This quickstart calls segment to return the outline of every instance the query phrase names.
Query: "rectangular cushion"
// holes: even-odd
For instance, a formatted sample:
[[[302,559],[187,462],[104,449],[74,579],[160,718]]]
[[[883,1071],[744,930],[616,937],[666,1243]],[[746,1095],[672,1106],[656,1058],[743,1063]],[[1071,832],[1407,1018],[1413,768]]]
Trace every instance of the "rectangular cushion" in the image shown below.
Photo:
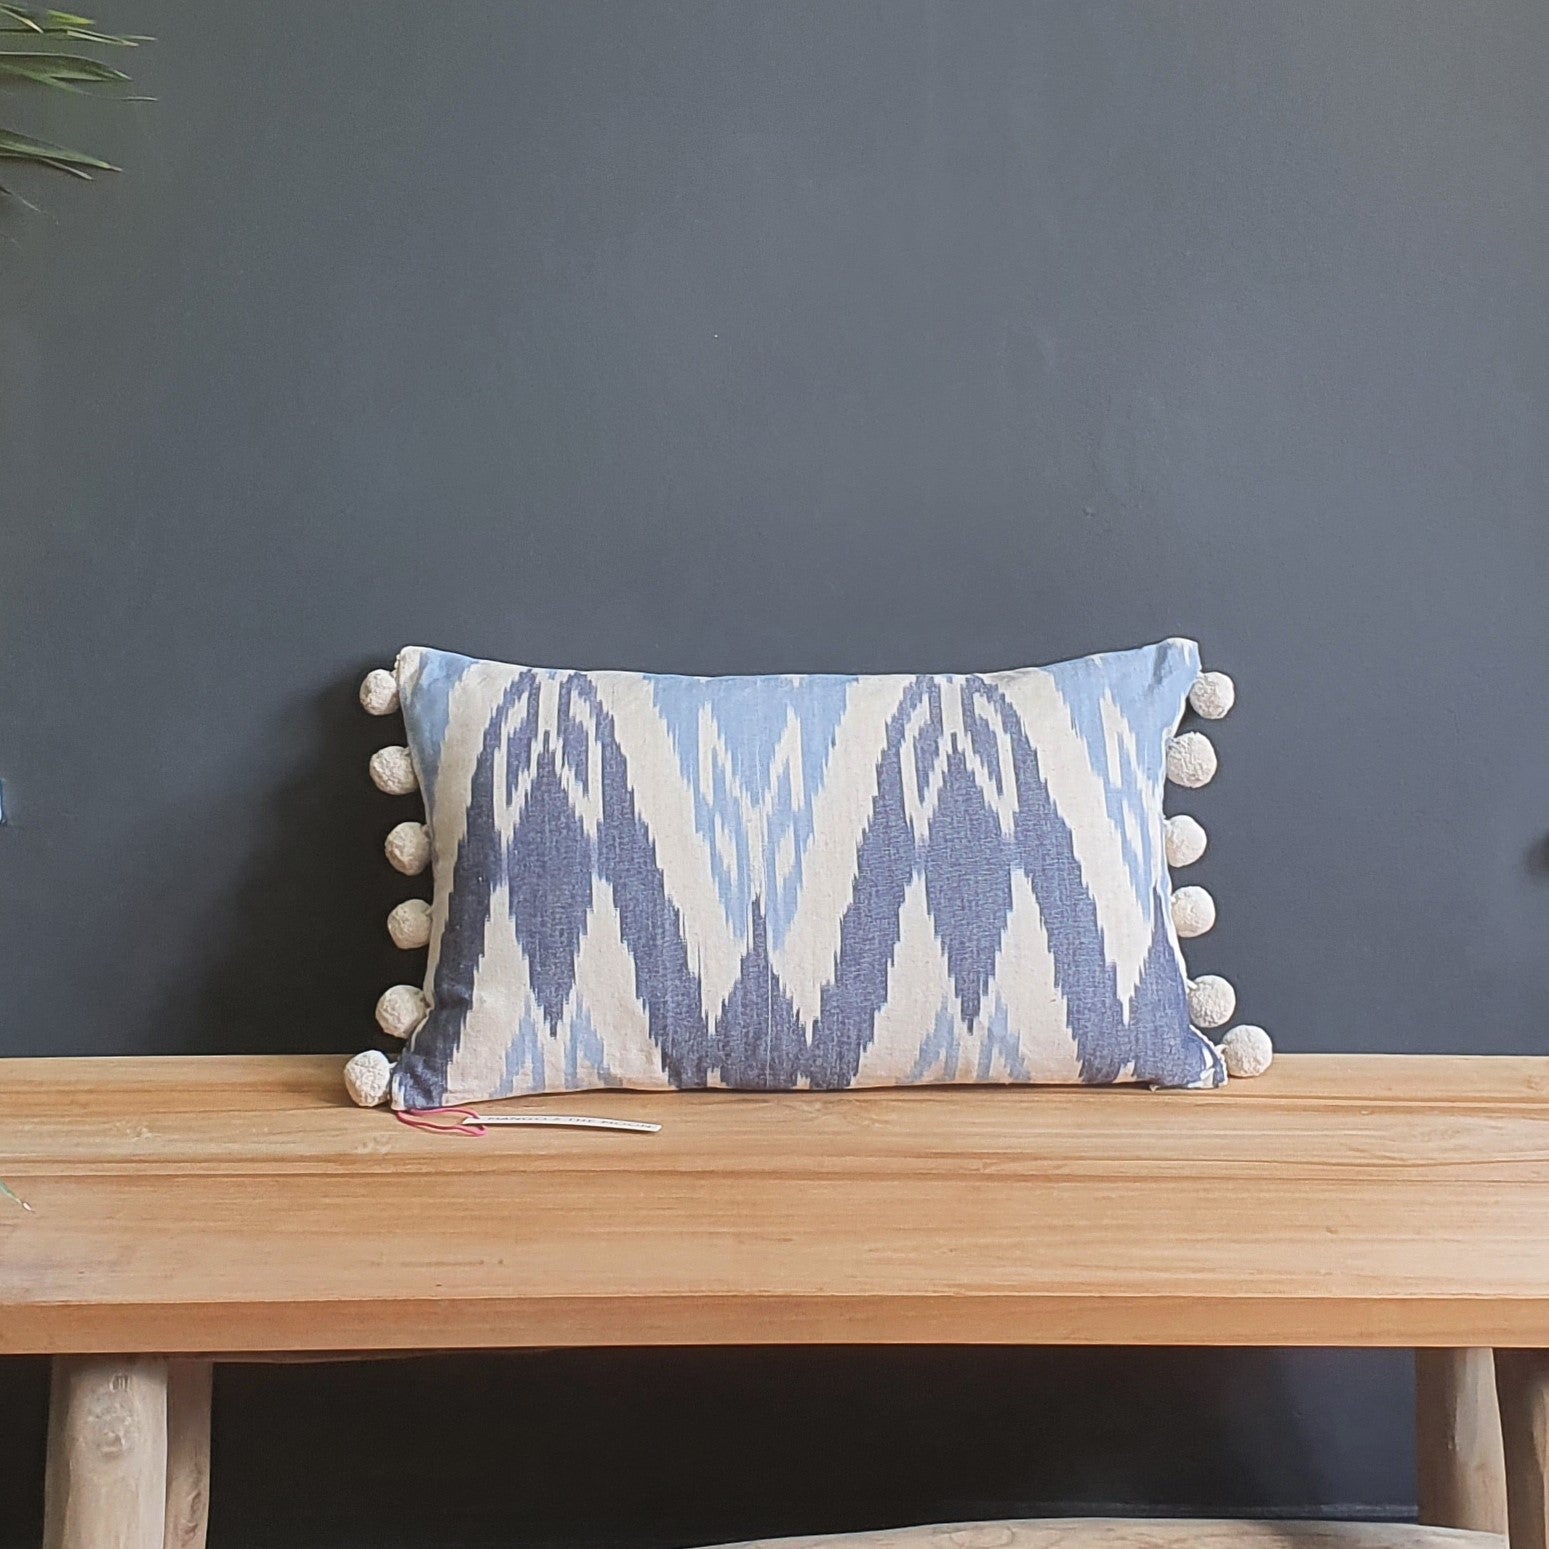
[[[1211,1087],[1225,1078],[1218,1050],[1191,1027],[1163,847],[1164,754],[1200,665],[1193,641],[1175,640],[1046,667],[977,674],[709,678],[512,666],[411,646],[397,660],[398,691],[430,831],[434,885],[425,1015],[397,1064],[390,1092],[400,1109],[599,1086],[775,1090],[952,1082],[1138,1082]]]

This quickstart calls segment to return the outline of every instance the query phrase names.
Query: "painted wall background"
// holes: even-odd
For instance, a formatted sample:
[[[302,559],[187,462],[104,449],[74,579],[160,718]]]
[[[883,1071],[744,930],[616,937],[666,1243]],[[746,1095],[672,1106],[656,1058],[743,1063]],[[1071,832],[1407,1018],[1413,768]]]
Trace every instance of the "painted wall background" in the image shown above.
[[[51,185],[42,217],[6,218],[0,264],[0,754],[12,822],[0,830],[0,1054],[355,1049],[368,1042],[372,999],[400,970],[380,922],[402,887],[379,858],[387,816],[363,769],[382,732],[353,706],[355,681],[407,639],[527,661],[701,671],[997,667],[1191,632],[1241,685],[1216,784],[1194,802],[1215,840],[1200,872],[1223,917],[1190,957],[1229,976],[1284,1050],[1549,1051],[1549,426],[1549,11],[1530,0],[1464,8],[1434,0],[1017,3],[848,0],[475,3],[434,11],[386,0],[188,8],[120,0],[104,19],[162,37],[135,65],[157,103],[90,114],[126,174],[88,189]],[[1210,1510],[1405,1512],[1413,1491],[1405,1356],[934,1351],[583,1354],[221,1374],[214,1545],[667,1544],[1093,1502]],[[32,1542],[40,1506],[42,1367],[0,1367],[0,1542]]]

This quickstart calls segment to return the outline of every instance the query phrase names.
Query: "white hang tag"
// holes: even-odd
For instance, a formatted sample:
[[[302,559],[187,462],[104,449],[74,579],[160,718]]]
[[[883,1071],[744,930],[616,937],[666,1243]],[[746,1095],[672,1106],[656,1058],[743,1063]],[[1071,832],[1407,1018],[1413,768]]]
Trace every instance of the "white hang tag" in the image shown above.
[[[472,1113],[463,1119],[464,1126],[483,1125],[493,1127],[557,1127],[645,1133],[658,1133],[662,1127],[659,1123],[590,1116],[551,1114],[482,1114]]]

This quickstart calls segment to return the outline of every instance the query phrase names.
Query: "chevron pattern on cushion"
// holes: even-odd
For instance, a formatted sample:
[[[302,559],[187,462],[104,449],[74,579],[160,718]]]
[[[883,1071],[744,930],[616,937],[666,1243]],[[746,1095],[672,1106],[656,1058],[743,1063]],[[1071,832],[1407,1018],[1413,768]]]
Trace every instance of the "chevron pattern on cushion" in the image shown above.
[[[1162,835],[1166,752],[1200,668],[1194,642],[1179,640],[1040,668],[968,675],[696,677],[509,666],[412,646],[400,654],[395,675],[415,776],[426,803],[434,884],[422,1015],[392,1076],[391,1101],[402,1109],[601,1086],[790,1090],[949,1082],[1133,1082],[1207,1088],[1226,1078],[1219,1050],[1191,1026]]]

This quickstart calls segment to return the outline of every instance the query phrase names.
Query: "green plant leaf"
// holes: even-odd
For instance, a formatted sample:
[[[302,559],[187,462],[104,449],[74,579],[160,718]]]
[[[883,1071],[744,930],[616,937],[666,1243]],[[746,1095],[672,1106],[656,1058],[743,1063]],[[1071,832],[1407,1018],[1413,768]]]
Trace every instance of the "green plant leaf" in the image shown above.
[[[61,38],[70,41],[87,42],[132,48],[156,40],[148,35],[112,35],[77,29],[60,29],[39,33],[30,28],[0,25],[0,36],[26,37],[33,40],[39,37]]]
[[[11,80],[75,91],[80,89],[79,84],[115,84],[129,81],[127,74],[88,57],[63,54],[22,52],[0,49],[0,82]]]
[[[40,164],[81,177],[90,176],[87,170],[118,171],[114,165],[97,157],[44,141],[9,130],[0,129],[0,160],[13,160]]]
[[[83,16],[52,9],[6,3],[0,5],[0,13],[8,16],[32,30],[40,32],[47,30],[73,26],[88,27],[95,25],[92,20]]]
[[[100,32],[90,18],[71,12],[25,4],[15,0],[0,0],[0,89],[39,87],[85,95],[93,88],[117,88],[127,83],[130,77],[97,58],[62,50],[58,40],[132,48],[149,38]],[[0,128],[0,167],[7,163],[40,167],[89,181],[94,172],[118,170],[113,164],[97,156],[36,138],[18,131]],[[0,183],[0,202],[29,203]],[[125,97],[120,91],[107,92],[116,100],[150,100]],[[4,41],[25,39],[19,48],[6,48]]]
[[[10,4],[0,4],[0,17],[7,18],[16,25],[8,27],[0,26],[0,33],[17,34],[25,33],[35,36],[56,36],[78,41],[88,41],[117,46],[133,47],[152,39],[138,35],[120,35],[97,31],[95,23],[87,18],[64,12],[44,10]]]

